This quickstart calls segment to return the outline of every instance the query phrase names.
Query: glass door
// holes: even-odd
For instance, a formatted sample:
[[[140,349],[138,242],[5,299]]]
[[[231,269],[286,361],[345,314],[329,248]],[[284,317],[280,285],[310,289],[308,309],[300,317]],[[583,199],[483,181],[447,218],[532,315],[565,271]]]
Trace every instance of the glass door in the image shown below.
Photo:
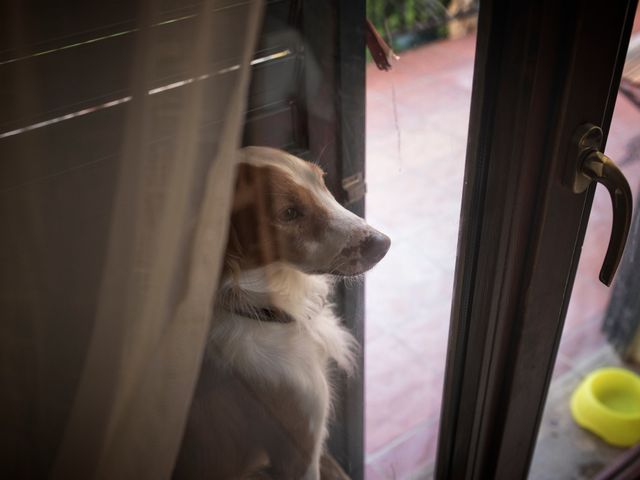
[[[635,0],[606,5],[596,2],[509,2],[486,0],[481,3],[458,256],[440,432],[436,478],[515,479],[527,477],[556,359],[595,191],[594,182],[578,190],[572,182],[582,157],[576,153],[575,138],[589,125],[600,127],[604,136],[597,148],[604,152],[636,8]],[[619,242],[613,241],[611,258],[620,253]],[[601,276],[608,283],[611,271]]]
[[[611,230],[612,217],[610,196],[605,188],[596,189],[573,289],[564,325],[529,475],[529,479],[566,478],[586,479],[597,478],[618,478],[627,469],[636,469],[634,474],[627,470],[625,478],[637,478],[639,461],[629,458],[631,445],[640,441],[640,426],[634,426],[632,420],[626,427],[610,429],[611,420],[594,417],[584,410],[592,405],[612,413],[620,410],[640,418],[640,389],[634,395],[633,374],[640,371],[640,351],[637,347],[640,329],[640,305],[637,298],[638,287],[637,261],[640,250],[638,188],[640,184],[640,152],[637,147],[640,133],[640,103],[637,96],[638,86],[635,74],[640,56],[640,14],[636,11],[629,45],[605,151],[624,171],[634,198],[634,211],[626,248],[616,279],[609,289],[598,278]],[[593,394],[598,403],[587,402],[586,394]]]
[[[0,117],[1,199],[3,270],[2,287],[3,335],[3,404],[16,450],[6,449],[8,478],[50,476],[74,406],[80,379],[87,377],[86,403],[72,424],[86,455],[65,447],[62,468],[97,469],[112,419],[129,410],[125,399],[135,399],[133,412],[154,413],[145,399],[111,387],[129,375],[86,375],[84,364],[93,337],[102,339],[92,365],[115,372],[121,350],[158,376],[160,387],[188,377],[185,388],[159,389],[176,393],[171,407],[145,426],[174,425],[174,435],[146,435],[155,442],[110,443],[135,466],[153,458],[147,476],[169,476],[200,362],[190,347],[189,376],[160,368],[143,327],[132,329],[146,349],[129,348],[127,316],[117,314],[119,328],[94,329],[103,283],[115,292],[103,316],[108,321],[111,305],[134,306],[119,276],[104,274],[121,165],[132,168],[149,198],[147,205],[173,191],[166,182],[187,176],[183,151],[192,152],[188,176],[199,186],[198,166],[209,165],[227,116],[221,92],[234,91],[241,69],[253,71],[241,143],[281,148],[324,167],[327,187],[343,205],[362,217],[365,210],[365,178],[368,182],[367,213],[395,242],[387,261],[368,277],[366,298],[363,283],[339,282],[331,301],[360,345],[355,376],[336,375],[333,413],[327,449],[352,479],[429,477],[437,455],[437,479],[518,479],[527,477],[554,367],[559,376],[567,361],[560,338],[576,274],[595,279],[595,272],[577,268],[596,186],[576,195],[567,176],[576,169],[570,151],[576,130],[589,122],[608,134],[637,1],[625,0],[606,6],[596,1],[482,0],[477,36],[405,54],[395,80],[378,78],[379,96],[366,94],[365,34],[366,1],[266,0],[262,2],[200,0],[82,5],[77,2],[8,2],[0,54],[2,113]],[[434,21],[456,21],[450,32],[475,26],[476,1],[406,1],[404,22],[411,18],[426,28],[442,30]],[[148,258],[133,227],[143,225],[124,207],[117,218],[132,229],[114,251]],[[258,16],[246,11],[264,2],[263,23],[254,54],[238,52]],[[147,278],[127,260],[117,272],[145,287]],[[378,107],[388,135],[377,132],[373,114],[365,120],[365,105]],[[187,232],[189,215],[177,215],[181,229],[162,222],[163,232]],[[93,383],[124,399],[118,404],[109,395],[91,395]],[[452,290],[453,310],[447,352],[447,321]],[[150,248],[158,259],[179,258]],[[174,275],[160,275],[182,281],[178,260]],[[465,136],[471,94],[469,136]],[[462,216],[457,213],[463,183]],[[607,195],[595,199],[607,209]],[[153,227],[159,216],[144,218]],[[588,253],[600,261],[604,251]]]

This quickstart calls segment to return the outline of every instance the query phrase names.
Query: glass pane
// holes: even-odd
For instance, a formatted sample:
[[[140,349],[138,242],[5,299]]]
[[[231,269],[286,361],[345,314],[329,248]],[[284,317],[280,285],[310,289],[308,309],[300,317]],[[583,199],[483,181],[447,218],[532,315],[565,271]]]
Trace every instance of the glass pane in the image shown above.
[[[529,478],[534,479],[564,478],[590,479],[615,462],[627,447],[612,444],[632,435],[634,427],[630,424],[625,427],[622,437],[609,434],[607,442],[602,436],[607,426],[595,426],[600,435],[578,425],[572,411],[583,424],[591,423],[593,418],[585,413],[578,403],[572,403],[572,398],[578,387],[584,385],[584,391],[592,391],[599,408],[617,408],[616,399],[623,402],[623,409],[633,411],[640,419],[640,377],[636,377],[635,392],[624,393],[617,386],[610,391],[592,382],[594,378],[591,374],[604,367],[621,367],[632,372],[640,373],[640,307],[637,296],[640,286],[637,273],[637,263],[640,258],[640,239],[637,234],[640,217],[637,210],[640,206],[636,199],[634,217],[636,233],[631,232],[624,257],[613,285],[610,289],[599,282],[598,275],[609,239],[611,224],[611,201],[605,188],[598,186],[595,197],[569,307]],[[631,43],[605,153],[615,160],[626,176],[637,200],[640,183],[640,15],[636,14]],[[640,432],[640,428],[636,425],[635,432]]]
[[[388,40],[390,36],[400,58],[390,71],[380,71],[372,61],[367,67],[366,141],[367,177],[367,220],[392,238],[392,246],[385,259],[368,274],[366,287],[365,398],[366,479],[387,479],[422,478],[432,473],[436,447],[452,293],[475,49],[475,16],[449,23],[436,21],[448,2],[382,2],[368,1],[368,17]],[[462,3],[470,12],[477,8],[477,2],[452,2],[458,8]]]

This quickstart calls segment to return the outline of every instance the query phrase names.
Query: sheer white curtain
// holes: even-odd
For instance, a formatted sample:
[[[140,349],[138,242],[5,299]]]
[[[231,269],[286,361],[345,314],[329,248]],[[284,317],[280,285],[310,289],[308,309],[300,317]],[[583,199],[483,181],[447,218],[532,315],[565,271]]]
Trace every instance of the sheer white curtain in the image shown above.
[[[16,454],[14,472],[26,472],[20,463],[30,461],[29,449],[54,449],[49,475],[53,478],[156,479],[169,478],[177,455],[211,320],[211,307],[226,241],[228,212],[234,177],[235,153],[240,144],[253,51],[261,23],[262,0],[242,2],[242,14],[229,17],[226,2],[205,1],[190,13],[196,20],[190,49],[181,52],[157,34],[158,16],[165,2],[149,1],[143,6],[140,25],[136,27],[131,96],[128,101],[123,141],[113,196],[107,242],[94,318],[73,318],[74,311],[60,312],[67,338],[38,336],[37,332],[55,329],[47,312],[50,307],[35,293],[26,291],[18,277],[3,278],[3,328],[0,350],[16,353],[22,325],[31,324],[34,337],[25,340],[39,355],[2,354],[2,386],[7,397],[3,414],[15,420],[15,429],[4,432],[2,444],[17,441],[5,456]],[[38,376],[63,356],[60,371],[71,365],[81,373],[73,391],[58,395],[49,388],[23,388],[17,384],[21,374]],[[188,77],[166,83],[174,91],[170,101],[163,101],[149,89],[150,80],[168,62],[188,59]],[[28,211],[35,224],[56,211],[46,211],[48,192],[33,186],[38,202],[31,201],[30,193],[6,193],[13,212]],[[37,239],[38,228],[17,229],[12,232],[15,243],[39,244],[39,250],[29,264],[37,281],[39,261],[61,254]],[[62,428],[48,430],[49,438],[37,438],[39,420],[26,411],[32,403],[39,404],[32,411],[69,411],[60,415]],[[24,295],[42,315],[17,317],[12,306],[16,295]],[[91,331],[85,357],[79,354],[84,348],[73,349],[75,328]],[[233,64],[211,64],[212,53],[222,45],[226,50],[221,59],[235,59]],[[70,405],[49,408],[61,398],[73,399]],[[28,97],[33,78],[21,87],[23,97]],[[82,226],[67,224],[68,235],[75,235]],[[65,260],[69,269],[80,258]]]

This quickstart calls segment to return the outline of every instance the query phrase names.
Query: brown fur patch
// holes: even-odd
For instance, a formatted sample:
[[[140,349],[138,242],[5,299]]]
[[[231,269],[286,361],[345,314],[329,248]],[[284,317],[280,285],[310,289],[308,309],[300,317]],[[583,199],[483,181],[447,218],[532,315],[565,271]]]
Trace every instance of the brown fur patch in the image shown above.
[[[230,234],[227,249],[227,264],[229,268],[246,269],[255,268],[277,261],[285,261],[303,266],[308,254],[305,249],[305,242],[311,241],[320,242],[328,225],[328,211],[318,203],[311,192],[294,181],[285,171],[273,166],[257,166],[243,163],[239,165],[232,211]],[[300,217],[290,221],[283,219],[283,213],[289,208],[293,208],[300,213]],[[309,163],[308,173],[317,181],[319,175],[321,182],[322,169]]]

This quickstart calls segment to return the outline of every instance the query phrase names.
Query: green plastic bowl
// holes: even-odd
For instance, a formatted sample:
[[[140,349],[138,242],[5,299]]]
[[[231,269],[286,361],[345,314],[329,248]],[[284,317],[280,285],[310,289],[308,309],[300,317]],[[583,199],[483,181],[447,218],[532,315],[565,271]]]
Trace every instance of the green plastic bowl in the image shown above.
[[[571,410],[573,417],[578,424],[599,436],[607,442],[615,446],[628,447],[640,442],[640,376],[628,370],[620,368],[602,368],[590,373],[574,392],[571,399]]]

